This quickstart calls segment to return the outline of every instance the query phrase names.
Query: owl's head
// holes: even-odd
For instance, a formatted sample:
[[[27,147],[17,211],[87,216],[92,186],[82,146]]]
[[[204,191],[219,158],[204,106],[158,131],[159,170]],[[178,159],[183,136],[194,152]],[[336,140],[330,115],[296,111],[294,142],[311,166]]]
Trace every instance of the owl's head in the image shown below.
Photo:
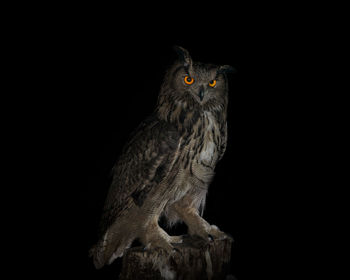
[[[226,113],[228,98],[228,84],[226,74],[235,70],[229,65],[217,66],[217,65],[194,62],[190,56],[188,51],[181,47],[173,47],[178,54],[178,58],[172,66],[167,70],[158,100],[157,113],[160,118],[182,126],[191,126],[192,123],[205,112],[209,111],[224,118],[226,117]]]
[[[226,74],[234,71],[234,68],[228,65],[219,66],[211,64],[207,64],[193,61],[187,50],[176,45],[174,48],[178,55],[178,60],[170,67],[165,76],[160,95],[160,100],[165,99],[173,102],[197,105],[209,109],[209,107],[214,106],[219,104],[223,105],[227,103],[228,84]]]

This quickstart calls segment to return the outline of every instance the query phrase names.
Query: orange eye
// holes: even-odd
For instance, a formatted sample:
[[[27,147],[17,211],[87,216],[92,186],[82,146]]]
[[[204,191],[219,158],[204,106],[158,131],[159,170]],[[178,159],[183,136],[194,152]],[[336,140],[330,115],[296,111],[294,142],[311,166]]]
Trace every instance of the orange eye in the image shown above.
[[[185,76],[184,80],[186,84],[190,85],[194,83],[194,79],[193,78],[189,76]]]
[[[216,83],[216,80],[213,80],[209,82],[209,86],[211,87],[215,87]]]

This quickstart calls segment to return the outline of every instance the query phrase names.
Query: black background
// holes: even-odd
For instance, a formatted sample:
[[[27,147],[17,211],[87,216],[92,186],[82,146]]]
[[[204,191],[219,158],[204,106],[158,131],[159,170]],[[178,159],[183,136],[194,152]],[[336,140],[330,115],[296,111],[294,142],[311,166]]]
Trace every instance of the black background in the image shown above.
[[[303,55],[299,50],[301,42],[293,36],[293,23],[283,22],[281,18],[267,16],[256,10],[242,10],[231,7],[221,8],[219,16],[210,22],[204,16],[192,21],[183,19],[181,26],[173,23],[174,18],[165,17],[144,25],[152,20],[136,18],[119,19],[124,12],[104,17],[103,13],[84,13],[78,10],[52,18],[50,12],[40,19],[32,18],[30,24],[19,27],[19,43],[15,45],[25,83],[31,94],[21,98],[25,114],[21,119],[20,135],[26,137],[24,148],[26,156],[20,157],[21,166],[31,169],[35,187],[28,190],[29,217],[25,227],[31,239],[27,262],[35,273],[46,271],[47,276],[58,275],[97,279],[110,279],[119,272],[121,260],[96,272],[87,251],[96,241],[98,223],[110,181],[110,171],[133,129],[154,110],[161,83],[166,70],[177,57],[171,46],[179,45],[189,50],[193,60],[217,64],[228,64],[234,66],[238,73],[230,75],[229,111],[228,116],[229,135],[226,154],[216,169],[216,176],[209,190],[204,218],[235,238],[232,250],[231,272],[238,280],[245,279],[270,278],[274,274],[282,278],[290,274],[282,268],[288,261],[283,256],[291,257],[294,245],[291,237],[300,234],[294,224],[298,210],[308,195],[302,188],[310,179],[302,179],[309,171],[311,152],[305,152],[305,146],[312,147],[306,136],[310,131],[309,119],[305,120],[305,110],[310,99],[299,85],[303,78],[299,68]],[[180,225],[173,232],[185,234],[186,228]],[[294,261],[295,266],[302,265]]]

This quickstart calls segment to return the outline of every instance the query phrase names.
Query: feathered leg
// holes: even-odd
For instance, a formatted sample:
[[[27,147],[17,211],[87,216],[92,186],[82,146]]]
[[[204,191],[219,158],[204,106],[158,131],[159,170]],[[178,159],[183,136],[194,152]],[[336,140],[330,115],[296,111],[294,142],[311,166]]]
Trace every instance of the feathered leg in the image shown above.
[[[159,226],[158,221],[159,217],[155,215],[150,221],[144,228],[143,232],[140,237],[140,241],[146,246],[144,247],[148,249],[155,248],[160,248],[164,250],[169,253],[173,253],[174,247],[170,244],[173,243],[178,243],[182,242],[182,240],[180,236],[170,236]]]
[[[188,227],[189,235],[196,235],[201,237],[206,240],[210,240],[212,238],[222,239],[230,237],[223,232],[219,230],[217,226],[211,225],[205,220],[200,216],[198,208],[194,206],[193,200],[190,195],[185,197],[172,205],[172,209],[176,212],[179,218],[185,222]]]

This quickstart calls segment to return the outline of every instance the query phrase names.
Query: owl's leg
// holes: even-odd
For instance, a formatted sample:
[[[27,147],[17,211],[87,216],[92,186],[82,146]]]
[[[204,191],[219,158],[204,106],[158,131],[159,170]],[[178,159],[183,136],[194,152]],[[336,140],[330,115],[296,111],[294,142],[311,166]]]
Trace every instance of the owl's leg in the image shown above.
[[[211,225],[205,220],[201,217],[197,208],[192,206],[185,197],[185,200],[180,201],[173,204],[173,208],[177,213],[180,218],[185,222],[188,227],[188,231],[190,235],[196,235],[210,242],[213,238],[220,239],[231,238],[223,232],[219,230],[217,226]]]
[[[160,248],[164,250],[169,253],[173,253],[174,249],[174,247],[170,244],[173,243],[178,243],[173,241],[178,241],[176,237],[172,237],[167,234],[158,224],[158,217],[154,217],[145,227],[140,237],[140,241],[145,245],[145,248],[149,249],[156,248]]]
[[[179,213],[184,221],[188,227],[188,231],[190,235],[196,235],[201,237],[206,240],[210,241],[214,238],[217,239],[223,239],[227,237],[225,233],[219,230],[217,226],[213,225],[211,225],[199,215],[198,209],[194,208],[186,208],[180,210],[181,214]]]

